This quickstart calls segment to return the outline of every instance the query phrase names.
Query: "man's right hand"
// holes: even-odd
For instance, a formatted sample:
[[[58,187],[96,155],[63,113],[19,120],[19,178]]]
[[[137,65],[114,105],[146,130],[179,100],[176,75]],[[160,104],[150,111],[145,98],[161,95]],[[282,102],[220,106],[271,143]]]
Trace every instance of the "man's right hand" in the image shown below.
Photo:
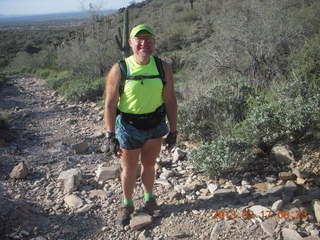
[[[116,139],[114,133],[113,134],[107,133],[106,140],[106,148],[107,152],[110,152],[115,154],[115,156],[118,156],[118,153],[120,149],[119,141]]]

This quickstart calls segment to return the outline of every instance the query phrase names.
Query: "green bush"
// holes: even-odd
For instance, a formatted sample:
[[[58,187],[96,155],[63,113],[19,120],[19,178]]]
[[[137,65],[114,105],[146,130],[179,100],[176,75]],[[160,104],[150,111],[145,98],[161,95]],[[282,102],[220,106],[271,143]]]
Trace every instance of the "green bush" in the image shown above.
[[[67,82],[64,83],[58,90],[66,99],[73,102],[88,101],[93,101],[97,100],[102,97],[104,88],[104,79],[102,78],[77,77],[76,77],[72,79],[71,79]]]
[[[34,73],[40,68],[42,68],[53,64],[54,58],[54,54],[51,49],[46,49],[34,54],[30,54],[24,51],[19,51],[7,67],[6,70],[10,72],[29,73]]]
[[[248,100],[250,96],[255,94],[255,90],[243,81],[235,79],[230,79],[211,86],[209,91],[203,96],[197,96],[185,102],[179,106],[179,121],[178,125],[183,138],[195,141],[208,141],[219,135],[231,132],[232,126],[237,122],[242,121],[245,117],[247,109]]]
[[[218,177],[223,174],[229,171],[242,167],[246,167],[254,158],[251,146],[235,138],[229,137],[219,136],[219,137],[210,142],[203,145],[202,146],[191,151],[190,156],[190,160],[194,167],[199,170],[204,172],[211,177]]]
[[[320,120],[320,93],[311,89],[304,85],[302,81],[297,79],[286,83],[278,89],[277,89],[268,97],[260,95],[259,97],[255,98],[250,107],[247,118],[245,120],[238,124],[233,133],[244,141],[254,145],[269,147],[280,141],[287,142],[295,141],[304,136],[305,132],[313,126],[316,122]]]
[[[316,35],[316,36],[306,41],[303,47],[295,54],[291,58],[292,66],[292,70],[301,78],[305,81],[313,88],[320,88],[320,47],[319,49],[320,41],[320,35]]]
[[[56,90],[58,89],[71,80],[72,76],[72,72],[68,71],[57,72],[55,71],[49,71],[49,75],[47,77],[46,82],[46,86],[51,89]]]

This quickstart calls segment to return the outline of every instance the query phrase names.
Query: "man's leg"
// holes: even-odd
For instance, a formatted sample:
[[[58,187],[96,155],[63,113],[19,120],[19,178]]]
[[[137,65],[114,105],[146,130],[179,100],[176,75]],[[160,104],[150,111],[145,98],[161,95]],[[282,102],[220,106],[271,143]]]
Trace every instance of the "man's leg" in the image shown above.
[[[162,138],[159,138],[155,139],[151,139],[146,142],[143,146],[141,150],[141,178],[144,190],[145,193],[152,194],[152,192],[155,176],[155,165],[156,159],[159,155],[161,148]]]
[[[137,149],[131,150],[121,149],[121,164],[122,168],[121,179],[124,200],[132,200],[132,196],[134,189],[136,181],[136,172],[137,164],[139,159],[139,155],[141,151],[141,149]]]
[[[123,194],[123,203],[121,207],[120,207],[118,211],[116,223],[120,225],[125,225],[129,224],[130,216],[134,210],[134,206],[132,201],[132,197],[134,190],[136,179],[136,171],[138,159],[139,159],[140,149],[133,150],[129,150],[121,149],[121,162],[122,168],[121,179]]]

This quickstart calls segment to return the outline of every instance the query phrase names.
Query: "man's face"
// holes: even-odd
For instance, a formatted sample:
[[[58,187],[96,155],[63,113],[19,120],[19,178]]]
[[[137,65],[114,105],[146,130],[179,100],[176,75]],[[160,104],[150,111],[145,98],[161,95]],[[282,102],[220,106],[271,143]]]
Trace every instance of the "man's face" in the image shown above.
[[[152,55],[152,54],[155,49],[155,40],[152,36],[148,35],[139,35],[129,40],[129,44],[132,49],[133,53],[136,54],[143,56],[148,56]]]

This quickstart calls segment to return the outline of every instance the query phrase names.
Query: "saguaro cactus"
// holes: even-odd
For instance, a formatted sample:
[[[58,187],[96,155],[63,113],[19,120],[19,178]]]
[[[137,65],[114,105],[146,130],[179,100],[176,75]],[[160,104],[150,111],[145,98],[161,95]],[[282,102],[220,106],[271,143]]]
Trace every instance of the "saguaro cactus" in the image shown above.
[[[121,29],[119,26],[118,31],[118,35],[115,36],[116,41],[118,46],[122,53],[123,58],[129,56],[130,52],[129,43],[128,45],[129,33],[129,15],[127,7],[124,12],[124,17],[122,33],[121,35]]]

